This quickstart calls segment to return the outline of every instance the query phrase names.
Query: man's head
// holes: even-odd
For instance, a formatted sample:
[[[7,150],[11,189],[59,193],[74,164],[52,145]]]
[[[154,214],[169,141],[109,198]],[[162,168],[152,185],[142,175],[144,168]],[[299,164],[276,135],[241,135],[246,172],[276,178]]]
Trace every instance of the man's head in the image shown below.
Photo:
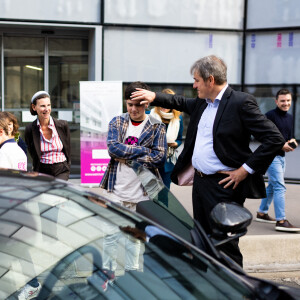
[[[212,55],[201,58],[192,65],[190,72],[194,77],[195,81],[193,85],[194,88],[197,89],[199,99],[200,98],[208,98],[218,90],[222,86],[227,83],[227,67],[225,63],[222,59]]]
[[[131,100],[130,96],[132,92],[135,92],[137,88],[146,89],[146,90],[150,90],[149,86],[142,82],[138,81],[132,83],[128,85],[125,91],[125,99],[127,107],[127,110],[129,114],[131,119],[134,121],[142,121],[144,120],[146,116],[145,111],[148,106],[148,105],[145,104],[141,105],[139,100]]]
[[[282,88],[284,89],[281,89],[277,92],[275,102],[277,106],[281,111],[285,111],[286,112],[290,109],[292,101],[292,96],[290,91],[286,89]]]

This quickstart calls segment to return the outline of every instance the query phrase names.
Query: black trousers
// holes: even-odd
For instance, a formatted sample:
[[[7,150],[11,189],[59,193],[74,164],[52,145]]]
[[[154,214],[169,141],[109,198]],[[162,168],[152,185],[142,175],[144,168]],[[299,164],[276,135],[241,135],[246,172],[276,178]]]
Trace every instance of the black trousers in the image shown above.
[[[211,211],[215,205],[221,202],[235,202],[243,206],[245,198],[241,197],[241,191],[243,182],[242,181],[234,191],[231,187],[224,189],[224,184],[220,185],[219,181],[225,178],[228,175],[221,174],[217,176],[213,176],[201,177],[195,172],[192,197],[193,203],[193,208],[194,218],[199,221],[203,228],[208,235],[212,233],[209,217]],[[236,262],[241,266],[243,266],[243,257],[240,251],[238,244],[238,239],[220,246],[217,248],[225,253]]]
[[[46,164],[40,163],[38,172],[54,176],[56,178],[57,178],[68,181],[69,177],[70,171],[68,163],[66,161],[62,162],[53,164]]]

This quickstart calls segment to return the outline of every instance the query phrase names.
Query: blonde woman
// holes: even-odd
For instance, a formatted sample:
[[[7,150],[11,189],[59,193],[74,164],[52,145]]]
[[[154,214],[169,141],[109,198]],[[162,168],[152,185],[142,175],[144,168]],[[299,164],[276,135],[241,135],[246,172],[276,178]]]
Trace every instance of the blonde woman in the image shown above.
[[[160,107],[156,107],[151,110],[150,114],[157,118],[165,124],[167,132],[166,136],[167,138],[168,147],[167,160],[163,167],[159,169],[162,179],[167,188],[170,189],[171,179],[171,174],[174,168],[176,161],[176,154],[175,149],[179,147],[182,142],[183,122],[182,117],[180,112],[174,109],[168,109]],[[174,90],[168,89],[164,89],[161,93],[170,94],[175,94]]]

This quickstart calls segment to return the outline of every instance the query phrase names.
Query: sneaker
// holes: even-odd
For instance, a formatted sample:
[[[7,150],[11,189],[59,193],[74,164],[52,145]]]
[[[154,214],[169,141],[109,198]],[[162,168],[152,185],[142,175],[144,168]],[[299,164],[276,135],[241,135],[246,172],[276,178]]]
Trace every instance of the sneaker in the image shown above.
[[[283,224],[282,222],[281,224],[278,220],[276,223],[275,230],[279,231],[290,232],[296,232],[300,231],[300,228],[293,226],[291,223],[290,224],[288,220],[284,220]]]
[[[265,214],[257,213],[256,220],[256,221],[261,222],[270,223],[275,224],[276,222],[276,220],[268,215],[269,214]]]
[[[41,288],[41,284],[39,283],[38,287],[33,287],[28,284],[25,285],[22,289],[19,295],[18,296],[18,300],[26,300],[31,299],[37,297],[39,292]]]

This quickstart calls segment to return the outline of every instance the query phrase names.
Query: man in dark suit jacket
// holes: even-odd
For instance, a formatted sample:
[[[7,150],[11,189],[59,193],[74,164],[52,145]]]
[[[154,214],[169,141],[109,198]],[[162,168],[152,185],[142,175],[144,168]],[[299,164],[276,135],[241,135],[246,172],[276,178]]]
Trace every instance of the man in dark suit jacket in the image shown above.
[[[191,164],[195,169],[193,188],[193,206],[194,218],[198,220],[208,234],[212,231],[209,220],[209,215],[213,207],[220,202],[235,202],[243,205],[246,198],[259,198],[265,196],[265,189],[263,175],[275,156],[284,144],[284,139],[276,126],[261,113],[254,97],[246,93],[235,91],[227,85],[227,68],[225,63],[219,58],[213,55],[202,58],[194,63],[191,69],[194,80],[193,88],[197,89],[198,98],[190,99],[180,96],[157,93],[141,90],[132,94],[132,100],[146,100],[141,102],[157,106],[177,109],[190,115],[190,121],[183,150],[172,173],[172,182],[178,183],[178,175]],[[242,255],[239,250],[238,241],[223,245],[219,248],[239,264],[242,265]],[[252,134],[261,144],[253,153],[249,146]]]

